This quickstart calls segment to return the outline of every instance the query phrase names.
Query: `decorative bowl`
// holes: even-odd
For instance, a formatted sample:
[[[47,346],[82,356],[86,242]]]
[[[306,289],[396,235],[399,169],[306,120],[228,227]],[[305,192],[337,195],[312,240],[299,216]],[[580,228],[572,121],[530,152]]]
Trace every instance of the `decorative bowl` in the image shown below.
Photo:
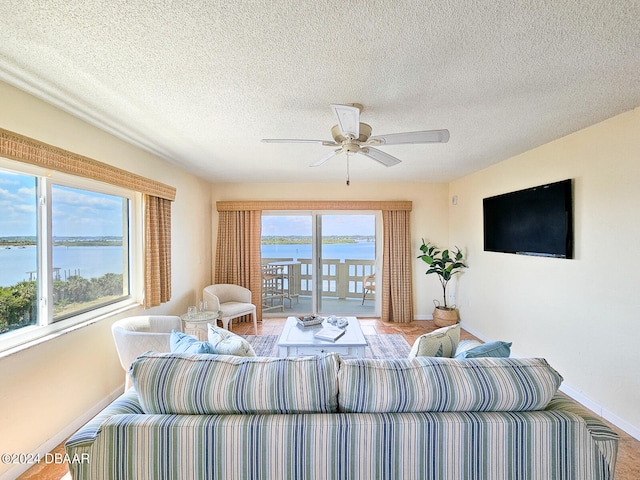
[[[305,315],[301,316],[298,316],[297,319],[298,324],[304,327],[310,326],[317,325],[321,324],[324,320],[324,318],[319,316],[311,315]]]

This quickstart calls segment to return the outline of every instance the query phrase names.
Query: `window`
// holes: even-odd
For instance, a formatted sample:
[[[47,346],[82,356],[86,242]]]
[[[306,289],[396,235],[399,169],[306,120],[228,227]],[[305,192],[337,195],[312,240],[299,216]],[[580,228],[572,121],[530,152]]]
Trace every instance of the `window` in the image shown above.
[[[132,289],[132,261],[131,248],[137,217],[134,206],[138,204],[137,193],[60,173],[44,172],[32,167],[24,167],[17,171],[15,165],[0,159],[0,244],[0,349],[8,348],[51,332],[119,307],[123,301],[129,300]]]
[[[127,230],[129,203],[128,198],[57,185],[51,185],[51,197],[52,270],[47,277],[52,280],[53,300],[53,320],[56,321],[119,299],[129,294],[128,282],[128,234]]]

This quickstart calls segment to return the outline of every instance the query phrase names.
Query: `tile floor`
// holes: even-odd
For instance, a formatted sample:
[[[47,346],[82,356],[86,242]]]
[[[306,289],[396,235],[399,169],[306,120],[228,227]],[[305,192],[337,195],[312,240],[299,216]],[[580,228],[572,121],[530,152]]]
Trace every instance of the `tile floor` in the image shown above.
[[[402,334],[410,345],[422,334],[438,329],[431,321],[416,321],[404,324],[384,322],[378,319],[360,319],[364,335],[385,334]],[[640,479],[640,441],[613,426],[620,436],[618,457],[615,480],[635,480]],[[66,465],[36,465],[20,476],[17,480],[72,480]],[[279,334],[283,327],[286,318],[270,318],[258,323],[258,335]],[[254,334],[252,323],[236,323],[233,327],[234,332],[241,335],[248,334]],[[476,338],[462,329],[460,338],[471,339]],[[64,453],[64,447],[60,445],[53,452]]]

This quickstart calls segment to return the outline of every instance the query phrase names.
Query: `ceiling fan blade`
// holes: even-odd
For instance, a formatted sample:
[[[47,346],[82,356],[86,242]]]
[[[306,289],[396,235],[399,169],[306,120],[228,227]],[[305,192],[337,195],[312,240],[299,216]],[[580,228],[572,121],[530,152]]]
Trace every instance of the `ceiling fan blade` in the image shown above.
[[[371,136],[368,143],[379,145],[413,144],[422,143],[444,143],[448,142],[450,136],[448,130],[444,129],[440,130],[435,130],[411,132],[383,135]]]
[[[366,147],[361,149],[359,153],[360,153],[388,167],[395,165],[402,161],[382,151],[371,147]]]
[[[358,138],[360,134],[359,130],[360,126],[360,109],[355,106],[335,104],[331,104],[331,107],[336,118],[343,137],[351,136],[356,139]]]
[[[335,156],[336,156],[343,150],[339,149],[337,149],[324,156],[318,160],[309,165],[311,167],[316,167],[321,165],[327,161]]]
[[[264,143],[310,143],[321,144],[327,146],[336,146],[340,145],[333,141],[318,140],[304,139],[262,139],[261,141]]]

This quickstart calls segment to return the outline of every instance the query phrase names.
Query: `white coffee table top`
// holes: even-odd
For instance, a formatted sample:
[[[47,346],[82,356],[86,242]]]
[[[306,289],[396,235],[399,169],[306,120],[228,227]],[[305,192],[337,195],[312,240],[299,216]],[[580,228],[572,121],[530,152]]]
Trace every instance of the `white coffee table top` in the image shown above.
[[[278,342],[279,347],[329,346],[342,347],[365,347],[368,345],[363,333],[360,325],[356,317],[340,317],[346,318],[349,323],[345,328],[345,334],[340,337],[335,341],[318,339],[313,335],[323,328],[330,325],[325,318],[322,324],[304,327],[298,324],[296,317],[288,317]]]

